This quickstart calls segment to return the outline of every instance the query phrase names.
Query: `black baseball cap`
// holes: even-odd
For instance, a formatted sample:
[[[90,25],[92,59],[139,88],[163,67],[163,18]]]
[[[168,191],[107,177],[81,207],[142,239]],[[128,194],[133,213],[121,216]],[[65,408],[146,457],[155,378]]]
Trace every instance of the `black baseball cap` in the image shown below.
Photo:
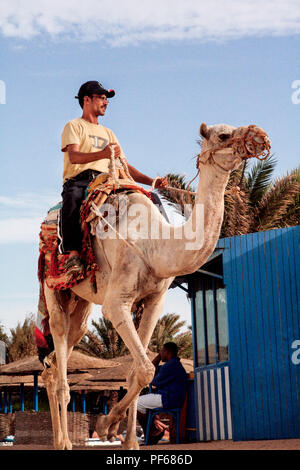
[[[100,82],[96,81],[89,81],[81,85],[81,86],[78,92],[78,95],[74,98],[81,100],[79,99],[83,99],[84,96],[89,96],[93,94],[97,94],[101,95],[104,94],[109,98],[115,96],[115,91],[111,89],[107,90],[103,86]]]

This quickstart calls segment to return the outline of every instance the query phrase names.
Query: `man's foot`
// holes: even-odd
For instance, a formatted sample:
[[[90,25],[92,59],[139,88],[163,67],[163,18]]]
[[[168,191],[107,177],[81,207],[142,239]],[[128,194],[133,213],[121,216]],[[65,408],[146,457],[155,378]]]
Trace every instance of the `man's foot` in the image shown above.
[[[69,258],[66,263],[65,266],[66,271],[68,274],[79,273],[83,272],[83,266],[80,260],[79,256],[75,255]]]

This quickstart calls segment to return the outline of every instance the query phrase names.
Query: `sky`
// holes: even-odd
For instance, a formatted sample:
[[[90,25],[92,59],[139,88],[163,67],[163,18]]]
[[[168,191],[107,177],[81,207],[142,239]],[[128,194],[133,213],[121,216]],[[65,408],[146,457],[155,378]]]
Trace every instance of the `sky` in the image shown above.
[[[188,181],[196,174],[194,156],[199,152],[198,142],[200,123],[215,124],[223,122],[235,126],[256,124],[264,128],[271,139],[272,151],[278,160],[275,177],[282,175],[299,165],[300,134],[299,130],[300,102],[300,4],[298,0],[228,0],[194,1],[154,0],[150,1],[64,0],[2,0],[0,6],[0,126],[1,150],[0,222],[0,322],[8,333],[30,313],[36,313],[38,296],[37,266],[39,229],[48,209],[61,199],[63,153],[59,150],[61,133],[66,122],[81,115],[81,109],[74,98],[81,84],[89,80],[98,80],[107,88],[114,88],[117,94],[110,101],[106,115],[100,122],[114,131],[129,162],[145,174],[153,177],[171,172],[185,174]],[[178,313],[188,326],[191,322],[189,304],[183,291],[176,289],[167,294],[164,313]],[[91,320],[101,317],[101,307],[94,307]]]

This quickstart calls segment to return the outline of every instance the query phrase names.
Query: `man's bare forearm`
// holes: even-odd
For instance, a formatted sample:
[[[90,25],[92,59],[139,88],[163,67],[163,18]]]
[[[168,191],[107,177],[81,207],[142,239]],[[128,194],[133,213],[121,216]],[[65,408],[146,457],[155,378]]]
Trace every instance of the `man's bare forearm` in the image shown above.
[[[112,146],[114,147],[114,151],[115,157],[119,157],[121,152],[120,147],[115,144],[109,144],[101,151],[85,153],[86,152],[80,152],[77,144],[72,144],[68,146],[68,153],[71,164],[83,164],[93,162],[99,160],[106,159],[110,159],[112,154]]]
[[[135,181],[139,183],[144,184],[151,186],[153,181],[154,180],[146,175],[145,175],[140,172],[135,168],[131,165],[127,163],[129,171],[130,174]]]
[[[107,154],[102,151],[87,153],[76,151],[70,151],[72,152],[68,152],[70,161],[73,164],[83,164],[92,162],[103,159],[108,158]]]

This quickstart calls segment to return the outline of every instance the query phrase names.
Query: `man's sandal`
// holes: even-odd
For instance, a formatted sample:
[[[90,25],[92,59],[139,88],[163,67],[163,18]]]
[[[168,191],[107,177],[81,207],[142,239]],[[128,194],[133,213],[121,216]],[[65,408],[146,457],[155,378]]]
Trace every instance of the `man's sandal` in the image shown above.
[[[67,273],[78,273],[83,271],[83,266],[78,256],[74,255],[68,259],[65,265],[65,270],[66,268]]]

